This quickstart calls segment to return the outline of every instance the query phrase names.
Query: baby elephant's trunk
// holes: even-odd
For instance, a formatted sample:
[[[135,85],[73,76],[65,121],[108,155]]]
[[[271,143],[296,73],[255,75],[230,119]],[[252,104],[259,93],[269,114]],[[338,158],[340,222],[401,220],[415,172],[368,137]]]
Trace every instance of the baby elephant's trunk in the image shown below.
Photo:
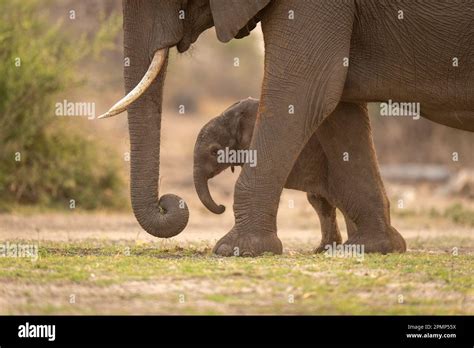
[[[258,109],[259,101],[250,97],[232,105],[219,116],[211,120],[201,129],[196,142],[194,150],[194,182],[197,193],[202,203],[213,213],[220,214],[225,211],[224,205],[217,205],[211,196],[208,185],[209,179],[217,175],[230,166],[233,172],[233,165],[218,162],[217,155],[218,151],[228,147],[234,150],[239,149],[247,149],[249,148]],[[235,163],[240,166],[243,163]]]
[[[221,205],[217,205],[211,196],[209,189],[208,182],[209,178],[207,173],[202,169],[196,161],[194,163],[194,174],[193,172],[195,188],[199,198],[204,205],[212,212],[216,214],[222,214],[225,210],[225,206]]]

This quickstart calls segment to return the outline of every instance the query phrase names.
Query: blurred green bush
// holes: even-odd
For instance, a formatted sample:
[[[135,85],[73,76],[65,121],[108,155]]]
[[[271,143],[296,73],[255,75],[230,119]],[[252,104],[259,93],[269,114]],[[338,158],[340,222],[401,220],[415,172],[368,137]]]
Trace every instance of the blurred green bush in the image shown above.
[[[122,208],[128,205],[120,172],[121,166],[118,156],[98,143],[85,137],[78,127],[67,127],[67,123],[54,115],[54,106],[59,100],[58,94],[80,84],[81,80],[77,75],[77,64],[83,59],[95,56],[104,49],[110,47],[110,43],[120,28],[120,19],[115,16],[103,18],[101,27],[92,38],[84,36],[71,38],[62,29],[62,23],[51,24],[43,1],[0,0],[0,210],[10,210],[19,205],[33,205],[56,208],[60,207],[69,208],[70,200],[75,200],[76,207],[85,209],[108,208]]]

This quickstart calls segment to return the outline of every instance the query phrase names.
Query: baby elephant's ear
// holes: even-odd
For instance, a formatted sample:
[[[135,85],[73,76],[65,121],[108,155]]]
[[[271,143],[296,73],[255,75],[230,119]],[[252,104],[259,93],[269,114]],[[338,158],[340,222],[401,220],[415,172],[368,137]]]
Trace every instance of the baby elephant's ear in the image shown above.
[[[258,100],[245,100],[236,106],[236,113],[234,119],[235,124],[234,127],[236,130],[235,138],[241,148],[246,149],[250,146],[251,141],[254,129],[256,118],[258,110]]]
[[[227,42],[234,38],[240,30],[245,27],[250,20],[271,1],[269,0],[210,0],[210,5],[218,39],[222,42]]]
[[[250,145],[250,144],[253,134],[255,123],[256,118],[251,115],[242,114],[240,118],[239,117],[238,132],[238,141],[240,145],[241,146],[243,146],[246,150]]]

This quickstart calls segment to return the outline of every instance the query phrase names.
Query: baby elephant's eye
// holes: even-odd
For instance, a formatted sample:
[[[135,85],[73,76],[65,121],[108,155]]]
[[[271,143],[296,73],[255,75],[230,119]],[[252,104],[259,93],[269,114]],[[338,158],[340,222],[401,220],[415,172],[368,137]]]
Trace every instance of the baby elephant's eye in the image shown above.
[[[216,143],[215,143],[210,146],[209,146],[208,150],[212,157],[217,157],[218,154],[220,149],[221,149],[221,145]]]

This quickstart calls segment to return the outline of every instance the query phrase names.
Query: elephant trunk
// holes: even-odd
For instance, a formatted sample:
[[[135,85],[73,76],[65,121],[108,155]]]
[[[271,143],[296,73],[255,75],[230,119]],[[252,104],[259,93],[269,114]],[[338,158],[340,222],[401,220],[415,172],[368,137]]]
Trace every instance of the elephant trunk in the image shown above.
[[[216,214],[222,214],[225,210],[225,206],[221,205],[217,205],[213,199],[210,193],[208,183],[209,177],[205,171],[195,162],[194,167],[194,173],[193,173],[195,188],[199,198],[204,205],[212,212]]]
[[[156,237],[167,238],[177,235],[186,227],[189,216],[189,211],[184,201],[178,196],[169,194],[162,196],[159,200],[158,182],[159,176],[160,138],[163,88],[168,57],[166,53],[165,61],[159,74],[144,93],[132,104],[128,108],[128,117],[131,151],[130,155],[131,161],[131,201],[133,210],[137,220],[144,230]],[[126,57],[130,58],[131,66],[125,66],[124,71],[126,92],[129,93],[139,82],[146,72],[150,64],[153,52],[143,51],[144,43],[139,43],[133,30],[125,30],[124,44]]]

